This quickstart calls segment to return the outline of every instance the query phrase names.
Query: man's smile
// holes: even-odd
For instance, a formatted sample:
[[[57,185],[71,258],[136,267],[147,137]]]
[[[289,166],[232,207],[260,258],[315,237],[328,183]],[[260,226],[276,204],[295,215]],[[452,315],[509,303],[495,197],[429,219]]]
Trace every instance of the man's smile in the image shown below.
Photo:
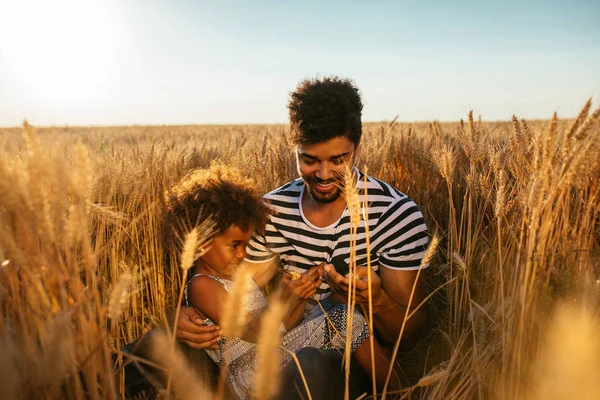
[[[315,184],[320,191],[329,191],[336,187],[335,182],[315,182]]]

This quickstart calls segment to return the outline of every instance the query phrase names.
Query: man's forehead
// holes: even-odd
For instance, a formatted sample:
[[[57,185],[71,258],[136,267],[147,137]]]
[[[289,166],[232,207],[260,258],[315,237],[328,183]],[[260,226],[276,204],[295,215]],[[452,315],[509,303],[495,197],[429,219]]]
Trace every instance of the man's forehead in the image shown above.
[[[345,156],[355,151],[355,147],[352,142],[345,140],[331,140],[331,141],[320,143],[302,143],[297,145],[296,150],[299,155],[314,158],[333,158]]]
[[[322,153],[312,153],[309,151],[304,151],[299,149],[297,153],[304,157],[313,158],[318,158],[324,154]],[[351,151],[342,151],[344,152],[337,153],[327,154],[326,158],[338,158],[346,156],[352,153]]]

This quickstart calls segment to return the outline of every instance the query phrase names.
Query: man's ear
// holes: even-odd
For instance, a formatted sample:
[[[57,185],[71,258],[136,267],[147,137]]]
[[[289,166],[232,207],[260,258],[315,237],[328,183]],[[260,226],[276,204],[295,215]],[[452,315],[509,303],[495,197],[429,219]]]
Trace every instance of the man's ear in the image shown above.
[[[295,162],[297,171],[299,176],[303,176],[302,175],[300,171],[300,167],[299,152],[298,145],[295,145],[292,150],[293,151],[293,155]]]
[[[353,152],[352,158],[352,165],[355,166],[356,160],[360,147],[360,142],[355,145],[355,148]]]

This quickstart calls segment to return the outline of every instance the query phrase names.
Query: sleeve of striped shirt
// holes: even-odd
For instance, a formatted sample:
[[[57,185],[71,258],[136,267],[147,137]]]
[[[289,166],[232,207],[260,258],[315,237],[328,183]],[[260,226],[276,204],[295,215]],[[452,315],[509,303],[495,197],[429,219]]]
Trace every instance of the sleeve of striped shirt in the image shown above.
[[[420,268],[426,268],[430,264],[420,265],[427,249],[428,240],[427,229],[423,216],[417,205],[411,199],[405,198],[394,203],[382,216],[377,231],[381,232],[379,240],[380,244],[379,264],[384,267],[399,270],[416,270]]]
[[[264,235],[254,234],[246,246],[246,260],[250,262],[257,262],[255,263],[271,260],[276,254],[274,253],[267,247],[265,237]]]

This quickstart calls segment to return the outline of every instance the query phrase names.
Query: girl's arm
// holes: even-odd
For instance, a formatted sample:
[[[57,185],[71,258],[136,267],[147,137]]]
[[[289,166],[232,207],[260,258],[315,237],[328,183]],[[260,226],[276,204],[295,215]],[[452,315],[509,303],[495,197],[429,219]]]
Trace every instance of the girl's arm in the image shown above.
[[[189,283],[188,294],[188,298],[192,306],[214,322],[216,325],[221,326],[223,314],[223,308],[226,303],[229,294],[225,289],[221,283],[207,276],[198,276]]]
[[[224,313],[224,307],[230,294],[219,282],[207,276],[198,276],[190,283],[189,292],[189,299],[193,306],[210,319],[217,325],[221,326]],[[248,342],[257,343],[262,318],[264,313],[252,318],[246,325],[243,333],[240,338]]]
[[[287,331],[288,331],[295,327],[299,325],[304,318],[304,313],[306,302],[306,300],[300,300],[291,305],[290,309],[283,321],[285,327]]]
[[[299,278],[294,280],[287,274],[281,279],[281,288],[285,300],[291,303],[291,307],[283,321],[285,328],[289,330],[299,324],[303,319],[306,300],[316,293],[316,289],[321,283],[322,270],[321,265],[310,269]],[[218,325],[222,326],[223,310],[229,294],[221,284],[208,276],[199,276],[190,282],[189,293],[189,299],[192,305]],[[246,341],[255,343],[258,338],[263,312],[249,321],[241,338]]]

